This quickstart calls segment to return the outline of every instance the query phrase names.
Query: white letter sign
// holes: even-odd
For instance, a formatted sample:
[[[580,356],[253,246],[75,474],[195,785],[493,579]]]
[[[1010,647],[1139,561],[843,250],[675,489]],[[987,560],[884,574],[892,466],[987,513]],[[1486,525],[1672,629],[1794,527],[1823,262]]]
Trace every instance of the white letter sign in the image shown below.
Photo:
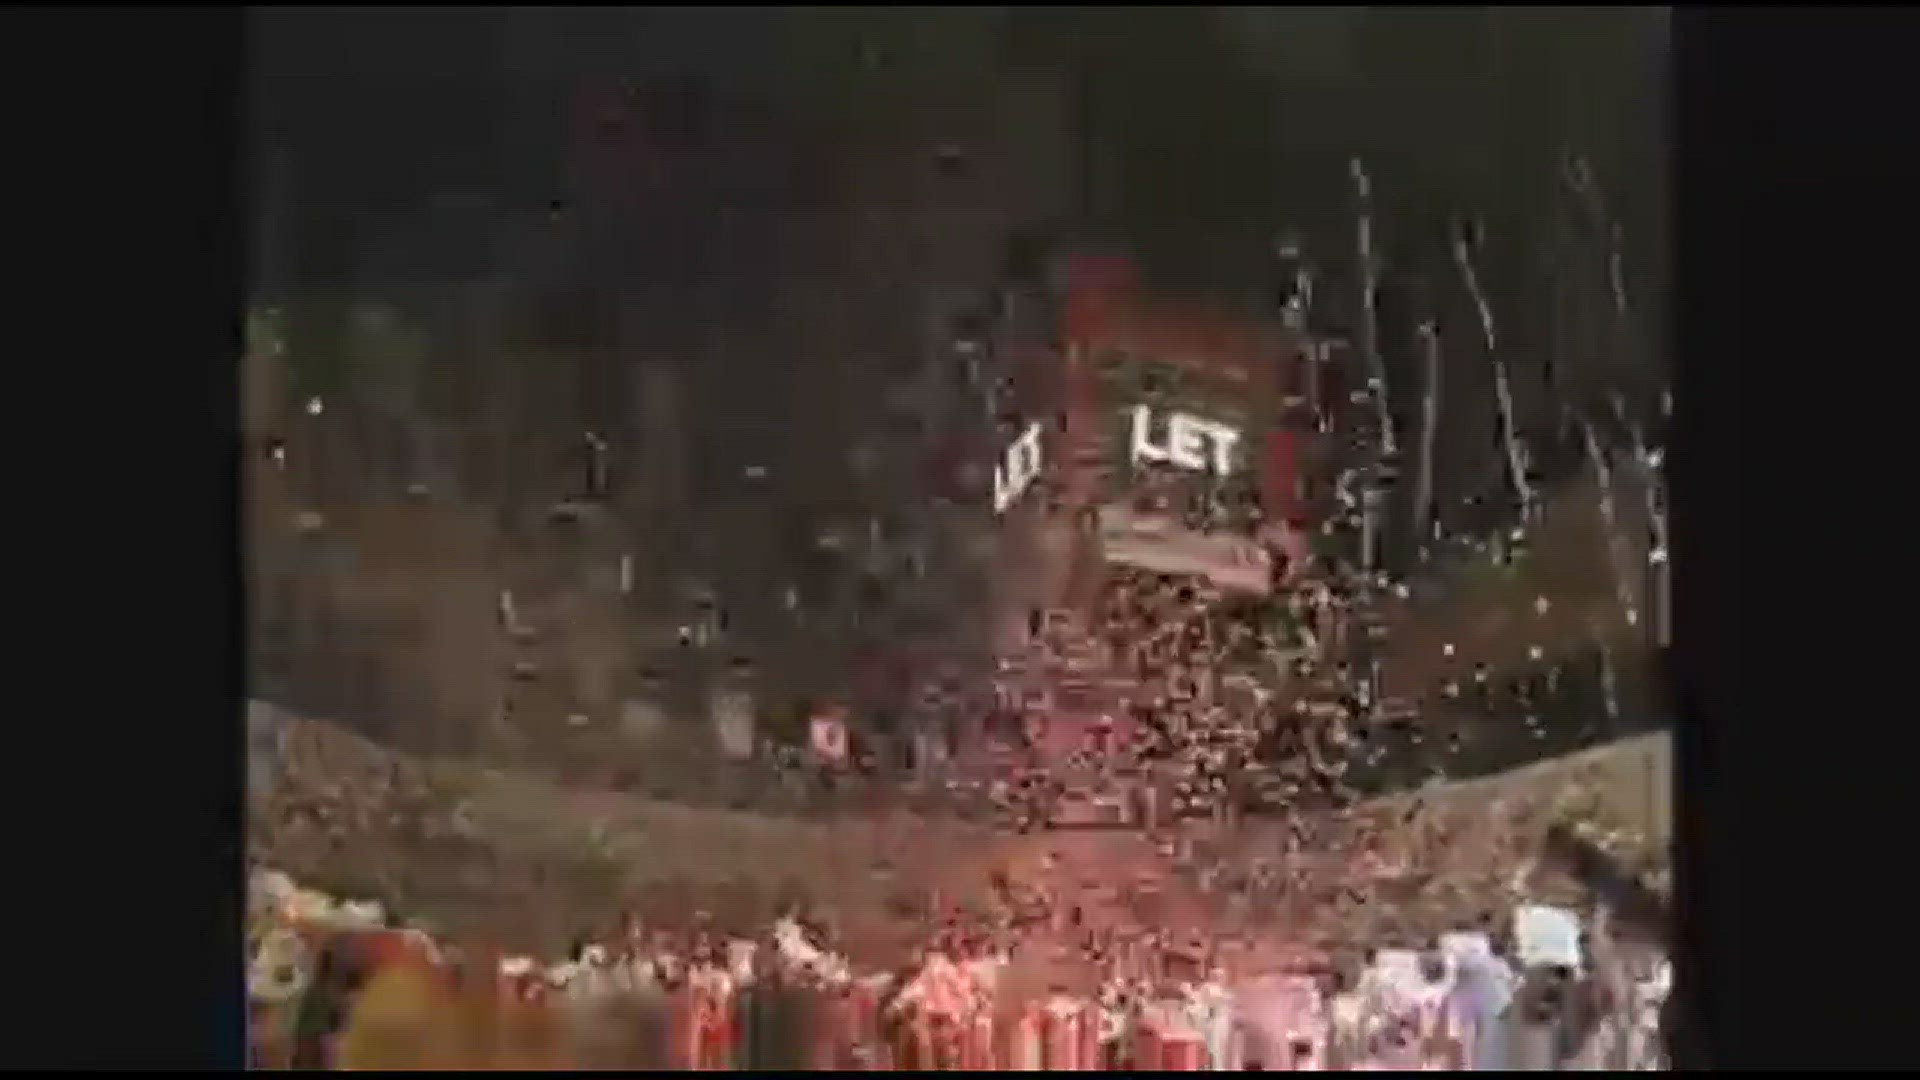
[[[1151,411],[1146,405],[1134,407],[1131,432],[1131,456],[1134,463],[1167,461],[1170,457],[1169,451],[1153,442],[1151,430]]]
[[[1145,462],[1167,462],[1180,468],[1195,471],[1212,471],[1224,476],[1233,469],[1234,451],[1242,434],[1228,425],[1183,413],[1172,413],[1167,417],[1165,442],[1156,444],[1153,438],[1151,409],[1144,405],[1134,407],[1131,434],[1132,459],[1137,464]]]
[[[1038,475],[1042,469],[1041,424],[1032,421],[1022,434],[1009,447],[1005,454],[1003,463],[995,468],[993,474],[993,505],[996,514],[1002,513],[1014,503]]]

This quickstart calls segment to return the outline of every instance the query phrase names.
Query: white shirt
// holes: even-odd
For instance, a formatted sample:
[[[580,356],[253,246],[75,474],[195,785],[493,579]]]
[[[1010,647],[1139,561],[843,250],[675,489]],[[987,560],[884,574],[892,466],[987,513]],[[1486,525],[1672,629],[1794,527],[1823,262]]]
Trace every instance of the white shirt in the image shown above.
[[[1446,982],[1425,984],[1409,992],[1405,999],[1405,1010],[1413,1014],[1418,1030],[1423,1038],[1430,1035],[1450,1033],[1452,1026],[1449,1021],[1451,985]]]
[[[1355,1038],[1362,1034],[1366,1011],[1366,1003],[1364,997],[1356,990],[1335,995],[1332,1001],[1332,1014],[1335,1030],[1340,1038]]]
[[[1517,978],[1512,968],[1502,957],[1488,955],[1462,955],[1456,959],[1455,992],[1463,1009],[1480,1025],[1504,1011],[1511,1003]]]

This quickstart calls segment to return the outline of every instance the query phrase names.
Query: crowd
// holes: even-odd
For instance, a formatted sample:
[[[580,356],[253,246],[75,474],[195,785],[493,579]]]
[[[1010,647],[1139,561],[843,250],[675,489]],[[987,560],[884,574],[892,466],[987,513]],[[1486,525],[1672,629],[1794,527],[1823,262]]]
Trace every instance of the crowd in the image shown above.
[[[249,747],[248,849],[253,857],[302,867],[352,852],[370,866],[393,864],[385,856],[403,850],[416,859],[422,850],[458,855],[478,852],[469,815],[459,802],[447,800],[424,769],[399,755],[376,752],[368,742],[338,728],[296,721],[257,703],[250,710],[250,724],[256,745]]]
[[[1564,910],[1516,908],[1508,925],[1448,933],[1421,950],[1379,949],[1350,966],[1231,970],[1219,959],[1164,947],[1153,964],[1115,964],[1097,987],[1081,990],[1045,978],[1026,953],[1042,947],[1037,936],[999,933],[949,920],[910,963],[894,971],[858,972],[832,948],[831,930],[795,911],[752,940],[698,925],[670,932],[629,921],[611,941],[578,944],[561,962],[469,955],[395,923],[378,904],[341,902],[296,887],[282,874],[261,870],[249,880],[251,1042],[255,1065],[379,1067],[521,1064],[582,1067],[1107,1070],[1644,1069],[1660,1067],[1658,1019],[1672,977],[1664,960],[1627,954],[1611,941],[1604,915],[1583,929]]]
[[[1267,605],[1240,604],[1200,581],[1117,571],[1101,600],[1097,633],[1082,632],[1071,618],[1041,618],[1033,646],[1046,679],[1118,687],[1113,710],[1065,763],[1032,753],[1013,779],[1027,827],[1044,822],[1067,777],[1092,773],[1133,793],[1138,824],[1191,889],[1229,910],[1140,906],[1159,867],[1065,867],[1053,855],[1032,873],[995,873],[985,904],[928,904],[925,947],[904,970],[857,975],[837,951],[830,920],[793,915],[756,940],[732,936],[699,919],[670,932],[629,920],[610,941],[577,945],[563,962],[471,957],[394,927],[378,906],[329,904],[269,874],[256,875],[255,985],[262,1057],[313,1064],[352,1046],[354,1001],[373,1001],[372,976],[336,951],[292,945],[288,927],[342,921],[389,943],[375,953],[416,958],[454,985],[488,972],[486,996],[557,1017],[566,1060],[720,1067],[1160,1068],[1353,1068],[1646,1067],[1657,1059],[1653,1019],[1664,981],[1645,952],[1608,956],[1597,934],[1572,955],[1518,966],[1513,934],[1494,931],[1538,891],[1527,851],[1527,807],[1496,806],[1477,819],[1441,805],[1356,805],[1342,768],[1358,752],[1367,713],[1308,641],[1337,633],[1331,590],[1309,586]],[[424,779],[396,766],[326,768],[326,745],[283,748],[283,754],[329,779],[276,786],[272,801],[293,834],[337,845],[398,828],[462,835],[458,814],[428,807]],[[1246,779],[1273,776],[1281,831],[1226,827],[1253,801]],[[1258,962],[1246,939],[1289,935],[1304,946],[1282,963]],[[1284,669],[1285,679],[1234,680],[1236,664]],[[1095,652],[1125,678],[1089,679],[1088,657]]]
[[[1064,763],[1033,752],[1011,781],[1025,828],[1043,824],[1072,776],[1131,792],[1134,821],[1166,857],[1159,866],[1064,867],[1052,856],[1033,873],[996,873],[985,904],[927,904],[925,949],[903,970],[857,975],[838,953],[830,920],[790,917],[756,940],[729,935],[699,918],[669,932],[630,919],[611,940],[577,945],[561,963],[475,957],[393,925],[379,905],[330,904],[270,874],[255,875],[254,985],[261,1058],[313,1064],[349,1046],[355,1002],[383,1000],[356,950],[300,944],[293,927],[357,926],[377,956],[413,958],[454,986],[487,972],[485,996],[562,1018],[564,1053],[613,1067],[642,1061],[718,1067],[1382,1068],[1645,1067],[1658,1060],[1655,1018],[1666,981],[1651,953],[1589,941],[1548,963],[1517,964],[1515,935],[1494,930],[1554,884],[1532,865],[1531,836],[1551,809],[1507,804],[1465,812],[1439,799],[1360,804],[1344,778],[1348,762],[1364,759],[1368,712],[1347,670],[1310,645],[1338,635],[1343,603],[1322,583],[1285,591],[1276,600],[1247,604],[1198,580],[1116,570],[1102,595],[1091,634],[1070,617],[1037,619],[1032,665],[1048,683],[1113,688],[1112,709]],[[315,730],[291,729],[278,752],[299,776],[263,792],[277,848],[361,846],[406,833],[459,843],[469,828],[416,769],[344,756]],[[1141,905],[1164,865],[1215,907]],[[1278,831],[1237,820],[1258,801],[1248,778],[1270,777]],[[1286,936],[1303,946],[1282,963],[1256,961],[1248,938]],[[1034,743],[1042,716],[1015,717]],[[1563,889],[1559,903],[1587,907],[1583,892]],[[1235,678],[1249,665],[1273,678]]]

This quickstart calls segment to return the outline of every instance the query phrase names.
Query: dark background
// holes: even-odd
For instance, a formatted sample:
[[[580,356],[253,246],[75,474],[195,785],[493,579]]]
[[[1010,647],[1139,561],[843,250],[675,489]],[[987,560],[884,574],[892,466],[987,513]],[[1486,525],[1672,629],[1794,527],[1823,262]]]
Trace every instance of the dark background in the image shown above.
[[[262,286],[365,287],[416,277],[532,272],[455,220],[554,208],[594,215],[593,237],[570,237],[556,257],[561,275],[592,283],[683,277],[710,241],[700,219],[721,206],[809,207],[833,203],[848,147],[889,140],[933,144],[965,134],[967,108],[1003,82],[1040,73],[1071,97],[1071,200],[1051,226],[1084,228],[1131,243],[1161,287],[1244,291],[1261,283],[1275,230],[1300,230],[1322,260],[1335,263],[1353,247],[1348,157],[1361,154],[1373,175],[1390,283],[1441,294],[1401,302],[1448,305],[1447,219],[1459,211],[1482,215],[1489,249],[1483,273],[1519,353],[1545,333],[1540,269],[1559,228],[1558,156],[1569,146],[1589,156],[1627,238],[1630,287],[1638,302],[1655,306],[1666,289],[1665,16],[1661,10],[1136,8],[1107,10],[970,8],[933,11],[604,10],[257,12],[250,17],[251,186],[268,229],[253,275]],[[714,164],[643,185],[626,175],[687,147],[710,151]],[[736,394],[782,393],[763,355]],[[592,194],[611,183],[635,203],[617,223]],[[755,303],[751,282],[730,280],[723,306],[743,311]],[[611,123],[587,115],[625,93],[639,103]],[[737,241],[748,257],[775,241],[765,236]],[[1384,330],[1390,354],[1405,353],[1404,333]],[[765,259],[729,259],[729,279]],[[435,209],[438,227],[407,222]]]
[[[576,493],[585,429],[607,436],[630,497],[615,500],[607,543],[634,549],[652,594],[627,621],[675,626],[698,616],[674,590],[683,576],[714,596],[781,703],[869,680],[868,661],[933,623],[970,624],[979,590],[961,569],[917,601],[815,546],[824,533],[946,535],[907,510],[927,503],[917,426],[890,418],[886,399],[941,342],[914,312],[1034,274],[1030,252],[1084,242],[1133,251],[1156,290],[1213,295],[1271,312],[1280,294],[1275,238],[1296,235],[1322,274],[1313,317],[1323,330],[1352,334],[1358,306],[1351,157],[1371,173],[1381,274],[1379,339],[1403,433],[1418,411],[1414,324],[1438,320],[1447,370],[1436,489],[1457,519],[1466,495],[1500,494],[1491,369],[1447,246],[1452,218],[1473,216],[1484,238],[1479,261],[1513,377],[1522,428],[1543,448],[1566,432],[1558,414],[1619,388],[1644,418],[1664,379],[1666,18],[1657,10],[972,8],[928,10],[260,11],[248,15],[249,298],[285,309],[289,401],[334,394],[324,437],[293,455],[350,504],[389,501],[433,434],[454,505],[485,507],[500,538],[432,555],[439,608],[342,615],[341,598],[300,592],[321,567],[348,573],[377,560],[383,537],[365,528],[338,550],[278,549],[257,574],[256,660],[264,695],[298,711],[350,718],[376,736],[442,742],[493,706],[476,698],[469,659],[453,659],[445,693],[421,677],[437,656],[472,657],[466,636],[498,587],[529,597],[538,585],[497,553],[538,563],[554,545],[527,528],[549,503]],[[1568,150],[1589,159],[1623,238],[1635,333],[1613,347],[1602,245],[1560,182]],[[359,360],[350,306],[383,301],[421,350],[404,372]],[[626,638],[605,647],[630,685],[637,669],[681,685],[685,713],[715,674],[674,654],[635,662]],[[787,585],[838,623],[795,628],[777,604]],[[848,464],[864,447],[898,465],[864,473]],[[462,560],[488,563],[491,584],[450,574]]]

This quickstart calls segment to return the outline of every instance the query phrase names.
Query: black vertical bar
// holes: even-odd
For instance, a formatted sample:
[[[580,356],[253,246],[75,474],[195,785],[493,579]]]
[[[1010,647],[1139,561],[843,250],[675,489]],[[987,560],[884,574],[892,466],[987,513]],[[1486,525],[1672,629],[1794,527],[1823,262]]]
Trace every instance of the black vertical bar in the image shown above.
[[[264,160],[261,165],[256,242],[246,284],[249,300],[283,300],[292,279],[289,254],[292,239],[293,163],[290,152],[281,147],[263,150]]]

